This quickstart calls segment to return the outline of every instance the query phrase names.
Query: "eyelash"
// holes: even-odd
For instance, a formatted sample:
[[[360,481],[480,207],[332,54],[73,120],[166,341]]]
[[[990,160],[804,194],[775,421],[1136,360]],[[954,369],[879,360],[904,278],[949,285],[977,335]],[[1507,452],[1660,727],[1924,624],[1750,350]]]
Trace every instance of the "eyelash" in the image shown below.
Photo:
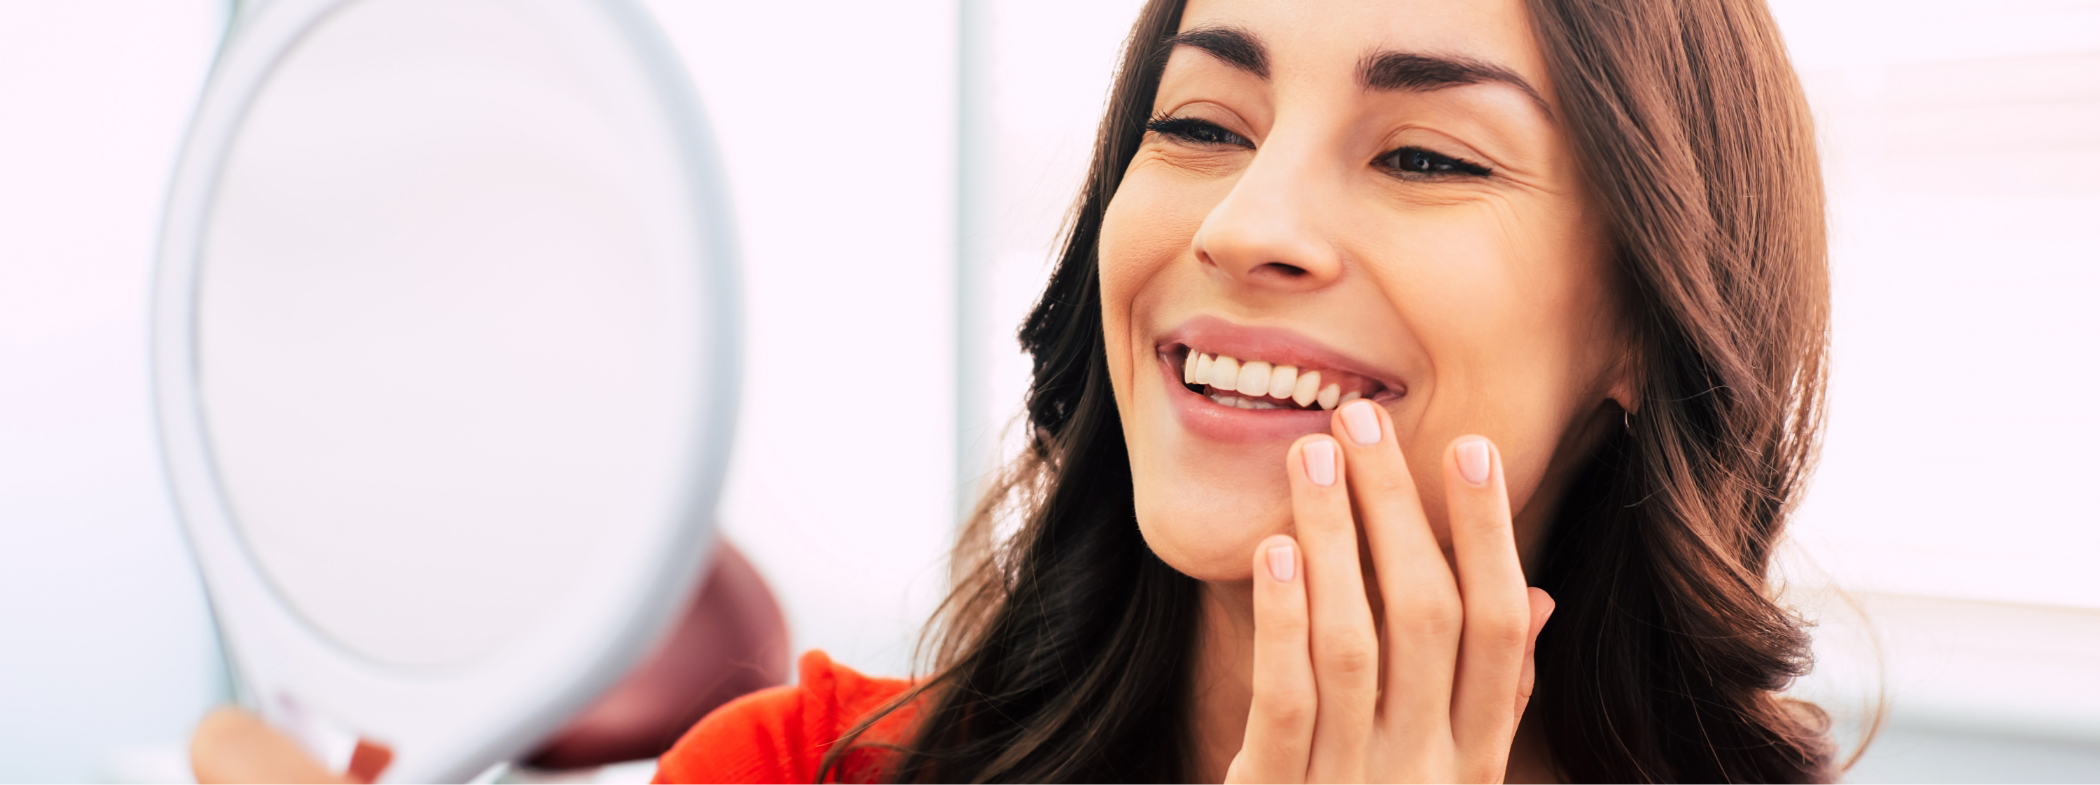
[[[1409,146],[1382,153],[1376,160],[1383,167],[1401,176],[1410,178],[1485,177],[1493,170],[1480,164],[1417,147]],[[1243,137],[1207,121],[1192,118],[1163,115],[1155,116],[1146,125],[1147,130],[1198,145],[1230,145],[1252,149],[1253,145]]]
[[[1248,140],[1213,123],[1192,118],[1158,115],[1146,124],[1147,130],[1197,144],[1208,145],[1227,144],[1251,149],[1253,145]]]

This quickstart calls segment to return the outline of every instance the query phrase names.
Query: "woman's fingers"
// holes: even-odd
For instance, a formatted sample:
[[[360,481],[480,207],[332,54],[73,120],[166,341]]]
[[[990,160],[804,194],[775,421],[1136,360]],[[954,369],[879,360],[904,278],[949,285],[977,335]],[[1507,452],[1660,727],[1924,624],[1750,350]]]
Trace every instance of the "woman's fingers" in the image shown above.
[[[1527,588],[1517,552],[1501,461],[1492,443],[1481,437],[1461,437],[1445,452],[1442,465],[1451,541],[1448,556],[1430,526],[1386,411],[1364,400],[1343,406],[1334,414],[1335,438],[1313,434],[1293,445],[1290,456],[1297,550],[1282,536],[1265,541],[1256,558],[1256,687],[1246,744],[1232,765],[1232,779],[1333,780],[1362,778],[1374,728],[1382,728],[1379,748],[1396,755],[1402,770],[1440,771],[1464,779],[1500,777],[1534,682],[1533,647],[1554,603],[1542,590]],[[1385,624],[1383,653],[1364,587],[1359,547],[1372,559]],[[1382,664],[1385,697],[1377,698]]]
[[[1310,653],[1318,702],[1309,776],[1314,781],[1359,780],[1375,714],[1379,671],[1379,644],[1363,582],[1355,517],[1351,512],[1348,483],[1344,480],[1347,463],[1335,439],[1322,433],[1300,438],[1290,452],[1294,523],[1304,562],[1308,605]]]
[[[1467,436],[1454,441],[1444,456],[1445,494],[1460,595],[1464,604],[1464,621],[1452,707],[1453,737],[1462,758],[1500,774],[1517,721],[1509,709],[1520,690],[1533,624],[1531,603],[1515,545],[1510,510],[1499,454],[1485,437]]]
[[[1525,649],[1521,674],[1513,714],[1514,720],[1520,722],[1535,687],[1535,648],[1538,635],[1554,609],[1556,603],[1544,589],[1532,587],[1527,590],[1530,614],[1530,629]]]
[[[1289,536],[1279,535],[1268,538],[1257,548],[1254,557],[1253,595],[1255,628],[1252,686],[1253,695],[1244,740],[1227,773],[1227,782],[1304,782],[1312,743],[1318,700],[1309,648],[1309,623],[1304,570],[1296,545]]]
[[[194,733],[190,747],[191,765],[199,783],[341,783],[350,781],[329,770],[306,753],[296,742],[272,728],[258,716],[238,709],[222,707],[214,710],[204,718]]]
[[[1386,724],[1408,739],[1425,744],[1448,738],[1454,667],[1464,614],[1450,567],[1428,523],[1388,413],[1369,401],[1359,401],[1341,407],[1334,416],[1348,457],[1349,484],[1362,520],[1381,596],[1386,630],[1386,689],[1383,701]]]

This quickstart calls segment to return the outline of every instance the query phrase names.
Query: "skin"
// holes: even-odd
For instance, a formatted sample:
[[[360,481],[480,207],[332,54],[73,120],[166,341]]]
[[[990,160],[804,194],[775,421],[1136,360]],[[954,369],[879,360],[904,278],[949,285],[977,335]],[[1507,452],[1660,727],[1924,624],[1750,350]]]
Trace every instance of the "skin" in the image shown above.
[[[373,782],[392,755],[385,751],[376,759],[354,760],[349,771],[333,772],[314,759],[296,742],[271,727],[257,715],[232,707],[221,707],[210,712],[200,723],[191,740],[191,761],[193,773],[199,783],[323,783],[344,784]]]
[[[1603,227],[1559,123],[1547,71],[1522,0],[1192,0],[1180,31],[1233,29],[1260,45],[1264,74],[1198,45],[1173,48],[1154,105],[1154,117],[1195,119],[1216,131],[1149,131],[1105,214],[1100,251],[1107,356],[1134,475],[1138,522],[1149,546],[1168,564],[1207,585],[1192,710],[1199,777],[1265,781],[1550,779],[1553,771],[1534,735],[1517,729],[1530,688],[1530,650],[1552,602],[1523,579],[1571,472],[1633,405],[1630,355]],[[1224,444],[1189,429],[1173,409],[1180,376],[1160,372],[1159,348],[1176,326],[1205,315],[1249,327],[1285,327],[1405,382],[1406,394],[1356,414],[1380,424],[1368,445],[1351,438],[1339,410],[1324,433]],[[1368,55],[1382,50],[1491,63],[1532,89],[1493,79],[1426,89],[1369,89],[1358,74]],[[1313,442],[1339,446],[1342,482],[1320,488],[1303,471],[1303,453]],[[1460,477],[1456,454],[1479,439],[1494,469],[1483,484]],[[1407,166],[1455,160],[1487,169],[1418,172]],[[1278,548],[1297,569],[1281,581],[1266,566]]]
[[[1169,56],[1154,114],[1198,120],[1223,132],[1200,138],[1148,132],[1105,215],[1100,252],[1107,357],[1132,466],[1139,524],[1148,544],[1167,564],[1206,583],[1191,706],[1197,776],[1205,781],[1546,781],[1555,776],[1542,744],[1520,723],[1531,686],[1531,649],[1552,602],[1523,579],[1571,472],[1634,404],[1625,331],[1601,225],[1560,125],[1547,73],[1522,0],[1191,0],[1181,30],[1235,28],[1261,45],[1266,76],[1184,44]],[[1320,428],[1256,443],[1218,444],[1188,430],[1174,414],[1157,355],[1161,336],[1198,315],[1252,327],[1282,327],[1339,350],[1407,386],[1398,399],[1342,407]],[[253,716],[227,709],[208,717],[191,743],[199,781],[357,781],[377,772],[329,773]],[[1532,91],[1494,80],[1432,89],[1366,89],[1358,74],[1366,54],[1383,51],[1465,58],[1512,73]],[[1408,148],[1485,167],[1487,175],[1405,172],[1388,153]],[[1472,483],[1460,469],[1463,455],[1485,456],[1486,480]],[[1332,467],[1333,485],[1316,483],[1307,456]]]

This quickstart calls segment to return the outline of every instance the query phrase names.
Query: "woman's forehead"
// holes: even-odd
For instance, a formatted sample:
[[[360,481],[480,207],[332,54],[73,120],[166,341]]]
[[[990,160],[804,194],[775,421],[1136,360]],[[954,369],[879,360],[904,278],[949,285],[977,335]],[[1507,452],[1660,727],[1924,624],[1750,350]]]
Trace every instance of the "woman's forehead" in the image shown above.
[[[1187,0],[1179,32],[1227,28],[1247,35],[1259,48],[1267,66],[1276,78],[1360,79],[1366,64],[1384,54],[1416,55],[1465,61],[1505,71],[1524,80],[1550,103],[1551,86],[1524,0]]]

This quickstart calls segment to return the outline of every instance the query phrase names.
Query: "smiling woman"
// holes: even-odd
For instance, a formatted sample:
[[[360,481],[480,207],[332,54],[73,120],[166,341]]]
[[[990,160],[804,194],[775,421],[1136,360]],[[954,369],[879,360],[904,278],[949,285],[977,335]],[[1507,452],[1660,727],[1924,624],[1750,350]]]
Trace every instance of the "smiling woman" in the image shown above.
[[[934,673],[916,685],[870,681],[811,658],[801,687],[756,695],[703,721],[665,761],[659,777],[937,780],[1415,780],[1818,781],[1836,774],[1822,712],[1778,695],[1807,665],[1807,637],[1766,585],[1768,559],[1813,459],[1821,420],[1828,306],[1821,190],[1808,111],[1773,24],[1759,0],[1413,2],[1162,0],[1148,4],[1132,33],[1060,263],[1020,337],[1034,359],[1029,449],[979,509],[957,552],[958,585],[943,608]],[[1010,510],[1020,529],[995,541],[995,519]]]

